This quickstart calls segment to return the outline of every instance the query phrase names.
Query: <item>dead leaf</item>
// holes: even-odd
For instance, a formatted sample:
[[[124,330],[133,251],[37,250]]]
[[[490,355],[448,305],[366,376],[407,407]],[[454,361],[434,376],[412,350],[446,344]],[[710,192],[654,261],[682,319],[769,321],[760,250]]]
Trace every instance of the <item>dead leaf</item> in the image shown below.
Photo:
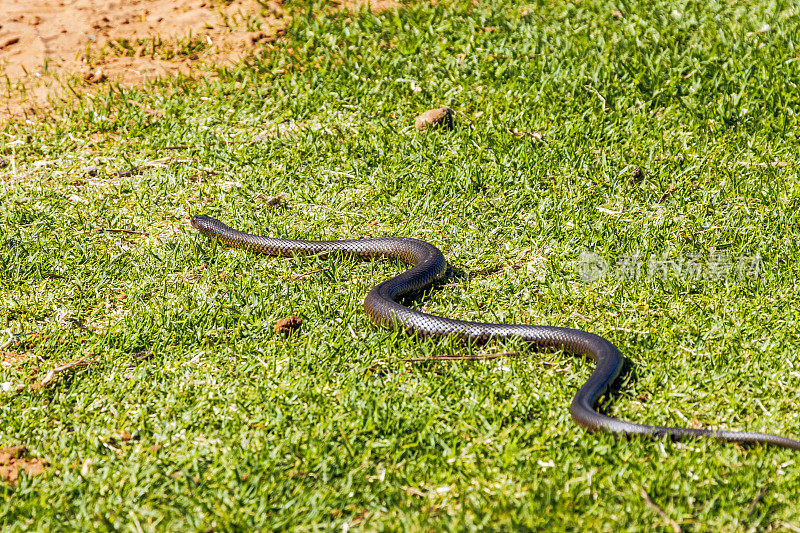
[[[278,320],[275,327],[275,332],[288,336],[296,331],[300,328],[302,323],[302,319],[297,316],[293,315],[283,319]]]

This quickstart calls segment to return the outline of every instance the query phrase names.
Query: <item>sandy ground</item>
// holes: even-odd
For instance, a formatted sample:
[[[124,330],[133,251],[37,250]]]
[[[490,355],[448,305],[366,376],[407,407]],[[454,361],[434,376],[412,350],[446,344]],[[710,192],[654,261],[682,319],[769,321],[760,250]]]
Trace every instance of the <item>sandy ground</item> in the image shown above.
[[[160,77],[181,73],[185,75],[209,75],[210,66],[233,63],[240,60],[260,44],[278,39],[288,25],[288,17],[278,0],[0,0],[0,77],[6,81],[0,91],[0,123],[12,118],[30,118],[49,107],[53,100],[108,80],[130,86]],[[374,10],[396,5],[386,0],[370,4]],[[357,2],[349,0],[344,7],[358,7]]]

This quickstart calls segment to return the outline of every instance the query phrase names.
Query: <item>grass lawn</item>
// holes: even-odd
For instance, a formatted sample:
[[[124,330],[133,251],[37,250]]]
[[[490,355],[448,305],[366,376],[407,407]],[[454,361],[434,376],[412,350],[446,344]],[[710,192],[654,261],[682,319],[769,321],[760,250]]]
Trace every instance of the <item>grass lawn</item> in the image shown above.
[[[562,325],[592,331],[616,343],[631,363],[617,390],[601,407],[612,416],[642,423],[762,431],[800,438],[800,267],[800,151],[800,14],[792,1],[714,2],[442,2],[405,5],[382,13],[335,13],[321,5],[289,4],[296,16],[286,37],[263,48],[257,57],[206,80],[173,79],[138,90],[106,89],[45,121],[9,124],[0,137],[0,353],[1,447],[26,444],[32,456],[51,463],[41,475],[0,484],[2,529],[239,530],[597,530],[800,531],[800,453],[781,449],[728,445],[706,440],[678,443],[586,433],[568,416],[569,401],[593,368],[589,361],[558,351],[536,352],[515,341],[470,348],[449,340],[417,339],[369,323],[360,303],[370,287],[405,268],[392,261],[354,262],[345,258],[265,258],[217,246],[190,228],[189,215],[207,213],[245,231],[289,238],[327,239],[393,235],[426,239],[444,250],[452,275],[410,305],[438,315],[474,320]],[[414,116],[439,104],[453,107],[460,126],[453,131],[415,132]],[[527,351],[526,357],[428,363],[407,361],[419,357],[491,354]],[[292,315],[303,317],[299,333],[287,339],[273,330],[277,320]],[[605,276],[587,282],[585,257],[609,265]],[[82,358],[89,364],[46,377],[49,371]]]

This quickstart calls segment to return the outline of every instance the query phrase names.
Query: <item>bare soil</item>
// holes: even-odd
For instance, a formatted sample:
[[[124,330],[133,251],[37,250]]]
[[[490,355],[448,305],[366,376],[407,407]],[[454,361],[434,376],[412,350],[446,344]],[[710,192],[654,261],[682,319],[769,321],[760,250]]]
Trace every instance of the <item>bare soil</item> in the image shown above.
[[[40,474],[44,471],[45,467],[49,465],[48,461],[35,458],[27,458],[28,452],[26,446],[14,446],[6,448],[0,448],[0,482],[15,482],[19,479],[20,472],[24,471],[29,476],[35,476]]]
[[[212,76],[212,67],[238,62],[260,44],[277,39],[288,25],[289,19],[279,0],[0,0],[0,78],[7,82],[0,89],[0,123],[12,118],[30,118],[57,100],[109,80],[129,87],[157,78],[179,74],[189,76]],[[389,0],[365,4],[365,8],[382,9],[396,4]],[[358,0],[347,0],[342,7],[360,7]]]

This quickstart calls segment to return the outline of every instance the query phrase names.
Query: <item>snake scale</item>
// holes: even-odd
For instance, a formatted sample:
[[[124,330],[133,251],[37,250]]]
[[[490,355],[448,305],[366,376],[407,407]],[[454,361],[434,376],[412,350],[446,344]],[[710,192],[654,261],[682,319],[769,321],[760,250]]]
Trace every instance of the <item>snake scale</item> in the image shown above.
[[[703,437],[738,443],[771,445],[800,450],[800,440],[764,433],[657,426],[628,422],[607,416],[595,410],[595,404],[617,378],[625,361],[616,346],[604,338],[592,333],[570,328],[535,325],[482,323],[445,318],[414,310],[398,303],[399,298],[429,286],[445,274],[447,263],[441,251],[430,243],[412,238],[389,237],[328,241],[290,240],[258,236],[238,231],[209,216],[199,215],[191,219],[192,225],[205,235],[226,245],[268,255],[289,256],[308,254],[342,254],[362,258],[385,257],[400,260],[414,266],[401,274],[379,284],[370,290],[364,301],[364,308],[374,322],[400,328],[407,332],[433,336],[455,336],[468,341],[485,341],[504,338],[519,338],[539,348],[551,347],[592,358],[597,366],[571,401],[570,413],[577,424],[590,431],[602,431],[627,436],[638,435],[679,440]]]

